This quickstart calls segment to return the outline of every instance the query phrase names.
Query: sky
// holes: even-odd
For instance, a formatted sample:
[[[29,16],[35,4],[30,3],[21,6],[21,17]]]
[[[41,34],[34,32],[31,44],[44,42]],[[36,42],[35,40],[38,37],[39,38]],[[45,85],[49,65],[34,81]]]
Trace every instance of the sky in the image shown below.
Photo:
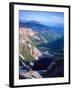
[[[64,13],[62,12],[55,12],[41,11],[32,11],[28,10],[30,11],[26,10],[19,10],[19,21],[22,22],[27,22],[25,21],[29,22],[27,21],[33,21],[31,20],[37,21],[48,26],[51,26],[62,25],[63,27],[64,23]]]

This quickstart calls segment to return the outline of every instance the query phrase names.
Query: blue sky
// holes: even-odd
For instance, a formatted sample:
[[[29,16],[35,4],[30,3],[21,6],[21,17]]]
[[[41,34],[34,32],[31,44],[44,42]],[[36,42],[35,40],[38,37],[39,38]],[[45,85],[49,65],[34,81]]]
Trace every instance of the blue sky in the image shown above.
[[[62,12],[55,12],[41,11],[30,11],[24,10],[20,10],[19,13],[19,21],[24,22],[34,20],[39,21],[39,22],[48,26],[51,26],[62,25],[63,27],[64,23],[64,13]]]

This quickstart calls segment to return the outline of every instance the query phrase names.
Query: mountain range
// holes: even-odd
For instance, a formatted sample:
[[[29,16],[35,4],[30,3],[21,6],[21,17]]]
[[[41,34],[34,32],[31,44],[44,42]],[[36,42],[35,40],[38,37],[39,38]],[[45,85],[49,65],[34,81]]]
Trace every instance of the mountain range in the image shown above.
[[[50,55],[52,55],[48,52],[51,51],[49,52],[53,51],[52,52],[56,50],[57,51],[59,51],[59,48],[61,52],[61,47],[63,51],[63,41],[64,43],[63,38],[64,38],[62,34],[57,33],[55,30],[51,29],[51,27],[49,27],[40,23],[37,21],[29,21],[31,22],[27,22],[23,23],[25,22],[21,22],[19,23],[19,27],[20,41],[20,51],[24,57],[26,57],[27,60],[32,59],[30,60],[34,59],[38,59],[38,57],[42,57],[40,56],[45,54]],[[55,28],[58,29],[58,28],[59,27]]]
[[[44,25],[37,21],[30,21],[28,22],[19,22],[19,79],[21,79],[40,78],[57,77],[63,77],[64,75],[64,42],[63,27],[52,27]]]

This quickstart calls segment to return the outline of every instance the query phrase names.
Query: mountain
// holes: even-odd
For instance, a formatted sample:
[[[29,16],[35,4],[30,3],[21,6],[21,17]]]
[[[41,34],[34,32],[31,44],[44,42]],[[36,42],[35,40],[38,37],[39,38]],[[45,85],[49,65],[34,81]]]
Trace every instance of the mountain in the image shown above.
[[[63,35],[61,34],[60,34],[54,30],[55,28],[56,27],[52,28],[54,27],[51,27],[44,25],[37,21],[31,21],[27,22],[21,22],[19,23],[19,27],[29,28],[33,30],[34,31],[35,31],[48,41],[51,41],[56,40],[56,39],[61,37]],[[59,30],[58,29],[58,28],[55,29]]]
[[[62,32],[61,30],[61,33],[57,31],[60,30],[58,27],[49,27],[40,23],[41,22],[35,21],[31,21],[29,22],[20,22],[19,25],[19,79],[21,79],[40,78],[57,77],[63,77],[64,75],[64,37]],[[62,30],[62,28],[60,29]]]
[[[30,21],[28,22],[21,22],[19,23],[19,27],[23,27],[32,28],[34,30],[35,29],[39,29],[39,27],[41,31],[41,28],[44,29],[42,28],[47,29],[48,27],[44,25],[37,21]]]
[[[26,60],[34,60],[34,59],[38,59],[39,56],[43,55],[41,53],[36,47],[34,43],[33,40],[35,40],[35,41],[37,40],[39,42],[40,41],[40,37],[37,35],[38,33],[29,28],[24,28],[22,27],[22,28],[20,28],[19,33],[20,35],[19,36],[20,59],[22,55]],[[36,42],[35,42],[36,43]],[[20,60],[21,60],[21,59]]]
[[[20,60],[19,65],[20,65],[19,70],[19,79],[24,79],[28,78],[26,79],[38,78],[42,78],[40,74],[38,72],[31,69],[30,66],[26,65],[23,61],[21,62]]]
[[[24,28],[22,27],[18,30],[20,31],[20,35],[27,37],[32,37],[36,34],[38,33],[29,28]]]
[[[64,53],[64,36],[60,37],[62,38],[57,38],[59,39],[52,41],[54,42],[50,42],[44,43],[39,45],[40,49],[42,47],[45,48],[43,49],[48,48],[48,51],[52,53],[54,52],[57,53]]]
[[[42,24],[37,21],[29,21],[31,22],[27,22],[23,23],[25,22],[20,22],[19,27],[20,25],[19,30],[19,32],[20,36],[19,34],[20,44],[20,52],[23,56],[23,58],[24,56],[26,60],[32,60],[40,58],[39,57],[51,56],[53,55],[49,53],[55,51],[53,50],[58,50],[59,52],[60,47],[57,45],[63,44],[63,42],[60,42],[60,37],[61,39],[62,35],[60,35],[56,32],[53,30],[51,30],[51,28]]]

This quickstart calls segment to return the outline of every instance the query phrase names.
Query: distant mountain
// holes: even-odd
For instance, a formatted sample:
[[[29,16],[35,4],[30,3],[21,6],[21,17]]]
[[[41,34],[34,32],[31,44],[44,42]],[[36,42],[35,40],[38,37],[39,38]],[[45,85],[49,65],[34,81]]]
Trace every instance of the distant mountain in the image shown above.
[[[19,25],[21,27],[27,27],[25,26],[29,27],[36,26],[41,26],[39,27],[43,26],[41,27],[47,27],[48,29],[48,27],[35,20],[33,21],[34,20],[27,22],[20,22]]]
[[[50,27],[48,27],[42,24],[37,21],[31,21],[27,22],[23,23],[25,22],[21,22],[19,23],[19,27],[31,28],[33,30],[39,31],[46,30]]]
[[[52,26],[48,26],[39,22],[40,21],[33,20],[31,21],[20,22],[22,21],[19,22],[19,27],[23,27],[32,28],[34,30],[38,30],[36,31],[41,30],[41,31],[44,30],[52,30],[58,33],[59,31],[59,33],[65,31],[62,29],[64,29],[63,25]]]
[[[56,39],[61,37],[62,35],[58,33],[54,30],[52,30],[56,28],[45,26],[47,25],[44,25],[37,21],[28,21],[30,22],[27,22],[23,23],[25,22],[20,22],[19,25],[19,27],[30,28],[34,31],[35,31],[48,41],[51,41],[56,40]],[[58,29],[57,27],[56,29]]]

